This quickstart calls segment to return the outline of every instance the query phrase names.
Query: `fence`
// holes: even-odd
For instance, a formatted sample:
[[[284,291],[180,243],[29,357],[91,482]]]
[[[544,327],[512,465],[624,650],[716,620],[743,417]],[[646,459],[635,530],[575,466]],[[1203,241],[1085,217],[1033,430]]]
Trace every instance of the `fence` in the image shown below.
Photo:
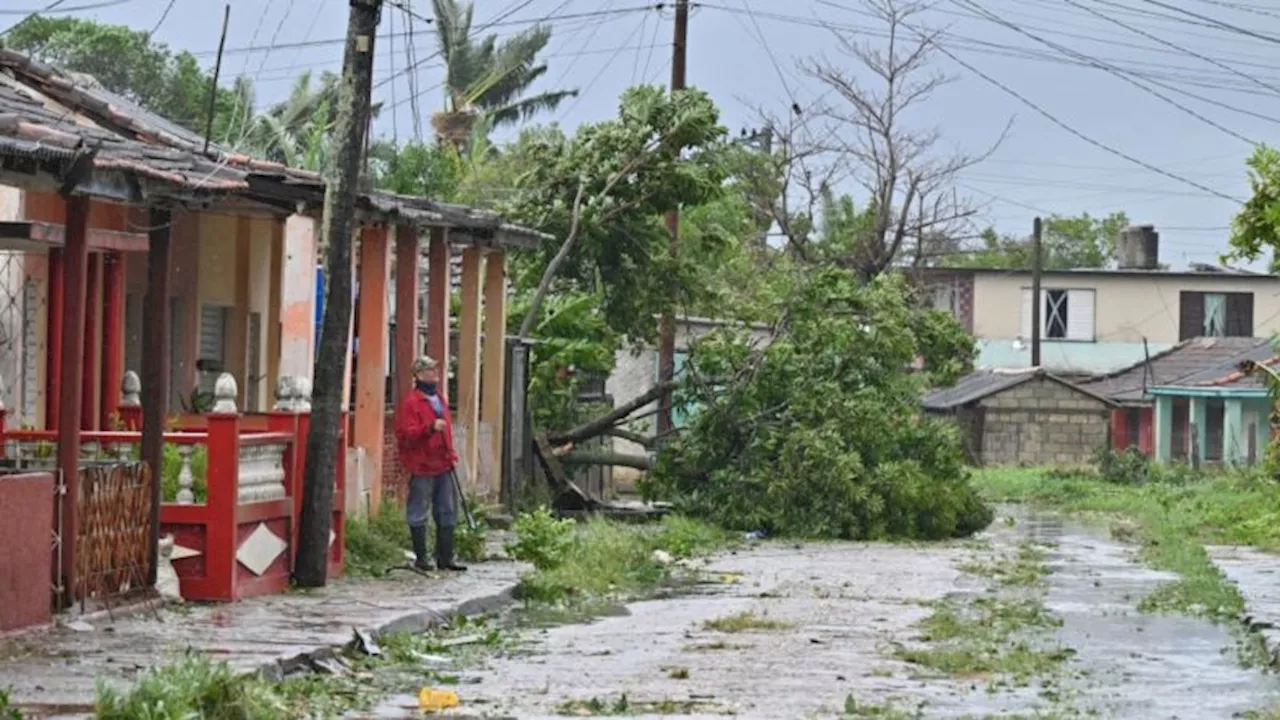
[[[217,380],[214,412],[185,424],[187,430],[163,433],[165,461],[157,473],[137,459],[141,442],[141,411],[135,400],[137,377],[129,373],[121,416],[127,431],[81,433],[84,461],[76,510],[80,519],[75,564],[78,579],[74,592],[78,601],[105,600],[146,586],[157,541],[149,529],[155,482],[161,484],[160,533],[175,538],[171,559],[186,600],[228,601],[287,589],[295,556],[310,419],[309,382],[281,377],[275,410],[249,422],[235,408],[237,389],[232,375],[224,374]],[[4,431],[0,428],[0,447],[9,465],[29,469],[53,469],[56,462],[56,431]],[[343,503],[335,502],[329,552],[330,576],[341,575],[344,563]],[[334,497],[341,498],[345,490],[345,432],[341,430]],[[55,533],[60,533],[61,521],[55,521]]]

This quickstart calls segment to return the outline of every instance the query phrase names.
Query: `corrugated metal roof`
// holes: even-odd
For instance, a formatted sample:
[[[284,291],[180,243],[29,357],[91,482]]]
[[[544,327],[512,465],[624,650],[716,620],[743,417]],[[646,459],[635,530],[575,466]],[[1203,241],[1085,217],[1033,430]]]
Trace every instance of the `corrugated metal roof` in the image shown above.
[[[1161,353],[1153,354],[1149,363],[1144,360],[1124,370],[1096,380],[1083,386],[1116,402],[1129,404],[1150,402],[1150,396],[1144,389],[1153,386],[1177,386],[1186,383],[1190,378],[1202,375],[1212,378],[1220,378],[1228,374],[1244,359],[1260,359],[1259,355],[1269,357],[1273,354],[1269,340],[1260,338],[1194,338],[1182,342]]]
[[[1264,388],[1265,384],[1260,376],[1244,371],[1241,366],[1247,361],[1267,365],[1274,365],[1277,361],[1277,353],[1269,340],[1260,340],[1259,344],[1226,360],[1179,378],[1173,382],[1161,383],[1166,387],[1202,388],[1210,386],[1241,389],[1248,388]]]
[[[922,402],[925,409],[934,410],[948,410],[965,405],[1018,385],[1039,376],[1043,371],[1029,368],[1013,370],[982,370],[974,372],[960,378],[954,386],[933,390],[925,395]]]

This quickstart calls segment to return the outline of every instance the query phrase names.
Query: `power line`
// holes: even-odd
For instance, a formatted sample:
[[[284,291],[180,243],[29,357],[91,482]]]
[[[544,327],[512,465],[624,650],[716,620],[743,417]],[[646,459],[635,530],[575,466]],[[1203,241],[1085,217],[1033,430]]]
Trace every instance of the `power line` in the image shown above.
[[[169,1],[160,17],[148,34],[153,37],[163,24],[176,3],[176,0],[169,0]]]
[[[482,25],[476,32],[481,32],[497,27],[521,26],[552,21],[581,19],[615,14],[619,15],[637,12],[644,12],[662,8],[664,3],[649,3],[651,4],[606,10],[588,11],[558,15],[548,15],[530,19],[512,20],[505,19],[513,10],[503,14],[499,19]],[[289,49],[303,47],[315,47],[345,43],[345,38],[333,38],[329,39],[277,44],[274,49]],[[267,50],[268,46],[254,45],[251,40],[250,45],[224,49],[224,55],[251,53]],[[194,57],[208,57],[216,54],[216,50],[192,51]],[[380,34],[379,38],[386,37]]]
[[[1182,14],[1211,24],[1219,28],[1269,42],[1280,44],[1280,38],[1274,36],[1261,33],[1225,22],[1157,0],[1141,0],[1143,2]],[[1116,3],[1095,0],[1104,4],[1112,5]]]
[[[20,27],[35,17],[42,12],[48,12],[55,9],[67,0],[54,0],[40,11],[32,12],[13,25],[3,31],[0,31],[0,38],[2,38],[10,32]]]
[[[1195,181],[1168,171],[1139,159],[1127,153],[1095,139],[1074,128],[1020,93],[960,58],[943,46],[935,44],[935,48],[950,59],[1022,103],[1058,127],[1081,140],[1097,148],[1158,174],[1195,188],[1209,194],[1242,205],[1240,200]],[[928,37],[916,29],[904,23],[904,26],[923,37]]]
[[[1270,90],[1274,93],[1280,93],[1280,89],[1234,67],[1210,57],[1166,40],[1144,30],[1126,23],[1080,3],[1075,0],[1063,0],[1069,4],[1107,21],[1117,25],[1131,32],[1148,38],[1225,70]]]
[[[1075,56],[1104,71],[1156,97],[1206,124],[1246,143],[1257,146],[1257,142],[1213,120],[1193,109],[1131,78],[1124,72],[1113,66],[1067,47],[1046,39],[992,13],[974,0],[950,0],[954,4],[959,5],[964,4],[968,5],[992,22],[999,24],[1065,54]]]
[[[623,46],[619,46],[606,62],[602,65],[595,75],[560,115],[562,122],[580,102],[583,97],[588,93],[617,59],[621,53]],[[644,25],[638,25],[624,41],[624,43],[630,43],[636,36],[642,32]]]
[[[65,13],[106,8],[125,4],[134,0],[104,0],[100,2],[92,3],[69,7],[60,7],[65,0],[59,0],[58,2],[54,2],[44,8],[17,10],[0,10],[0,15],[23,15],[32,16],[57,9],[61,13]]]

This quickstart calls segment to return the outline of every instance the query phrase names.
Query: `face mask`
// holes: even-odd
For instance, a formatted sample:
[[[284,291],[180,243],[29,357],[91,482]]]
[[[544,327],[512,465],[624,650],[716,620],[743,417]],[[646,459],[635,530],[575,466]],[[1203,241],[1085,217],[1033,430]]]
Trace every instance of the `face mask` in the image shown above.
[[[437,383],[433,382],[417,381],[415,383],[416,388],[429,396],[435,395],[437,392]]]

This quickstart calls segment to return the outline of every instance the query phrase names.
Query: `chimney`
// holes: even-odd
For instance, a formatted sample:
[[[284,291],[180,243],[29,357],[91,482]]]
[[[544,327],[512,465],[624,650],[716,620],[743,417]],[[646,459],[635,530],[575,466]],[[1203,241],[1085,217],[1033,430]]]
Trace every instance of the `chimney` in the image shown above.
[[[1129,226],[1119,233],[1117,244],[1118,268],[1124,270],[1156,270],[1159,266],[1159,235],[1153,225]]]

